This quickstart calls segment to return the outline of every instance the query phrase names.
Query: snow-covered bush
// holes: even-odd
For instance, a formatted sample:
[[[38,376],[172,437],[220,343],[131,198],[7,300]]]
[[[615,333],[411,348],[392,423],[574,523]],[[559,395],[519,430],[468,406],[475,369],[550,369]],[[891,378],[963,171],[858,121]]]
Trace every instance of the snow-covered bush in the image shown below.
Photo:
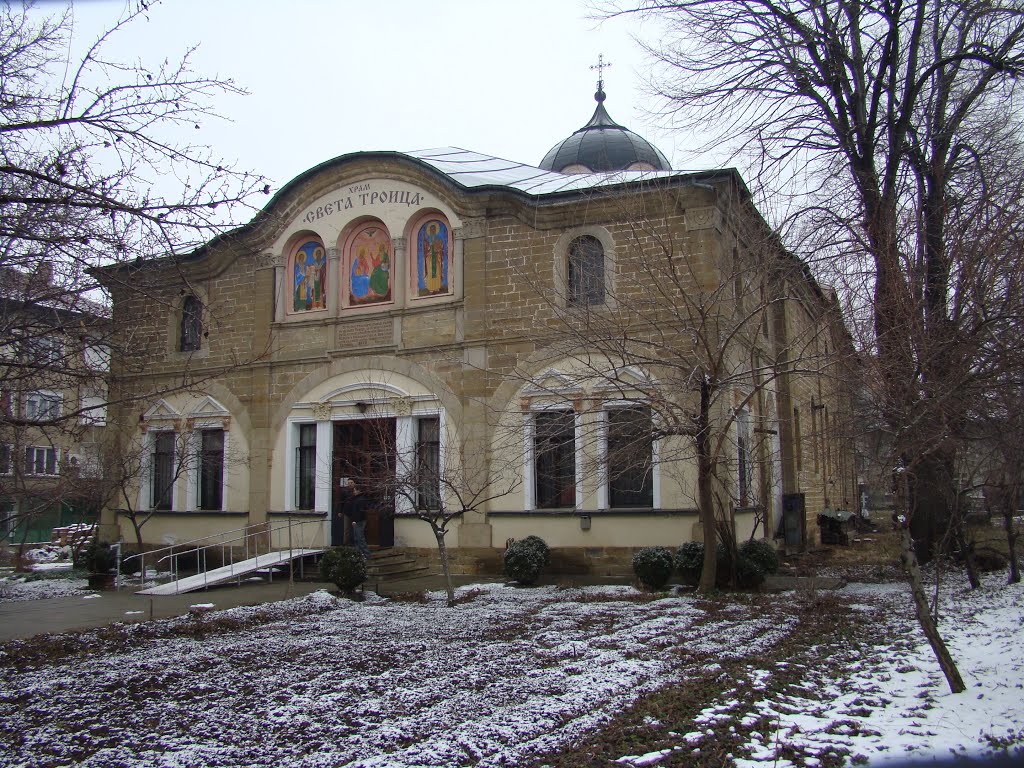
[[[365,581],[367,574],[366,561],[362,554],[357,548],[349,546],[339,546],[325,552],[320,562],[320,573],[322,580],[334,583],[341,592],[351,592]]]
[[[521,540],[522,542],[535,547],[543,556],[543,567],[550,565],[550,549],[544,540],[538,536],[534,535],[530,535]]]
[[[778,572],[780,561],[776,549],[772,543],[764,539],[748,540],[739,547],[739,554],[741,558],[746,558],[756,565],[765,574],[772,574]]]
[[[690,541],[684,543],[677,548],[675,555],[675,567],[679,572],[683,583],[693,586],[698,585],[703,565],[704,545],[699,541]]]
[[[634,572],[639,581],[646,587],[653,590],[660,590],[667,584],[673,572],[675,563],[671,551],[664,547],[649,547],[640,550],[634,556],[632,561]]]
[[[505,550],[503,558],[505,574],[511,579],[519,584],[528,585],[535,583],[546,562],[547,557],[546,544],[543,550],[534,543],[524,539],[512,542]]]

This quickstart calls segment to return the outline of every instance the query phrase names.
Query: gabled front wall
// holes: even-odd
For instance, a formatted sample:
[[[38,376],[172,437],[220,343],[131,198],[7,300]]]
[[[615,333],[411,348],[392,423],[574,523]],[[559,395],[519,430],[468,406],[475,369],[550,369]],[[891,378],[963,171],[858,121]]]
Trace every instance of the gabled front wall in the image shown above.
[[[197,379],[195,390],[177,395],[178,410],[187,413],[187,401],[208,393],[227,408],[231,444],[247,454],[232,467],[223,511],[198,513],[185,504],[173,514],[157,512],[145,527],[145,541],[152,546],[288,516],[326,517],[332,503],[330,464],[332,424],[373,415],[395,420],[399,444],[411,445],[418,418],[440,417],[449,461],[459,454],[488,457],[494,476],[529,471],[529,451],[494,428],[499,419],[524,422],[545,398],[523,391],[529,375],[572,366],[572,360],[550,360],[537,341],[555,322],[555,304],[565,293],[565,252],[571,239],[586,234],[602,242],[617,289],[609,294],[609,312],[619,303],[643,299],[635,254],[657,247],[660,237],[673,239],[700,284],[716,284],[726,231],[713,189],[683,186],[617,195],[579,194],[560,202],[529,200],[505,192],[463,192],[436,174],[396,160],[356,160],[321,170],[290,189],[246,230],[213,243],[195,259],[146,263],[127,278],[146,291],[113,288],[115,323],[131,332],[145,370],[134,371],[129,361],[116,361],[133,392],[158,391],[187,371]],[[468,548],[503,547],[506,540],[534,533],[561,547],[631,547],[678,544],[695,536],[694,466],[682,461],[657,467],[651,512],[611,513],[598,457],[580,457],[578,491],[570,508],[553,513],[535,509],[524,481],[463,517],[450,544]],[[317,473],[311,509],[297,509],[296,466],[302,424],[315,425]],[[445,251],[435,240],[424,247],[421,223],[437,219],[450,227],[445,280],[425,287],[418,255]],[[187,294],[198,298],[205,309],[200,350],[180,351],[182,300]],[[430,548],[434,540],[425,523],[401,518],[395,524],[395,544]],[[577,427],[590,445],[600,445],[601,397],[592,393]],[[123,425],[147,424],[145,401],[111,415]],[[370,243],[379,253],[358,264],[355,247]],[[753,518],[740,514],[738,534],[749,537]],[[679,454],[670,441],[657,449]],[[108,535],[113,535],[114,516],[107,514]],[[366,229],[386,228],[388,239]],[[319,535],[331,538],[326,519]],[[791,482],[815,482],[806,474]],[[121,534],[132,539],[122,520]]]

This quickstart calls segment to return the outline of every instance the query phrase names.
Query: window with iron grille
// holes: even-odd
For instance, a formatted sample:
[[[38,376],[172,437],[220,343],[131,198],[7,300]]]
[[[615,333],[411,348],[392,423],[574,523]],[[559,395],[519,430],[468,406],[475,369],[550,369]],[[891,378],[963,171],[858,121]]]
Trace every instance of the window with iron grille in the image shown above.
[[[534,414],[535,503],[537,508],[570,508],[575,506],[575,419],[572,411],[545,411]]]
[[[221,510],[223,503],[224,441],[224,429],[203,429],[200,434],[199,476],[198,495],[198,509],[205,510]]]
[[[597,238],[588,235],[575,238],[569,245],[567,278],[568,282],[567,300],[570,304],[581,305],[599,305],[605,303],[605,258],[603,246]]]
[[[652,417],[650,408],[646,406],[632,406],[609,409],[607,413],[607,462],[610,508],[638,507],[653,507],[653,460]]]
[[[170,431],[162,431],[153,434],[152,443],[151,466],[151,508],[158,510],[172,510],[174,475],[175,433]]]
[[[417,433],[415,449],[416,467],[416,508],[423,510],[437,510],[440,505],[440,418],[435,416],[417,419]]]
[[[26,448],[25,475],[48,475],[53,476],[58,474],[57,457],[57,453],[55,449],[51,447],[41,447],[31,446]]]
[[[201,349],[202,337],[202,304],[197,297],[190,295],[185,298],[182,307],[180,335],[180,351],[197,351]]]
[[[312,510],[315,506],[316,456],[316,432],[317,428],[315,424],[300,424],[299,429],[299,445],[296,449],[295,505],[298,510]]]

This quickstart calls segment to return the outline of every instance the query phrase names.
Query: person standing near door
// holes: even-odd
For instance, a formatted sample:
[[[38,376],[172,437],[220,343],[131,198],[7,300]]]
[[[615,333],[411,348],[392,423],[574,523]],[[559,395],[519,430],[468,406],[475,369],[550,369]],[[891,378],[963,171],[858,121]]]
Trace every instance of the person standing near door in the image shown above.
[[[354,544],[367,559],[370,555],[365,536],[365,532],[368,508],[370,504],[370,500],[363,492],[361,487],[353,480],[349,478],[348,485],[349,495],[343,506],[343,513],[351,523],[352,532]]]

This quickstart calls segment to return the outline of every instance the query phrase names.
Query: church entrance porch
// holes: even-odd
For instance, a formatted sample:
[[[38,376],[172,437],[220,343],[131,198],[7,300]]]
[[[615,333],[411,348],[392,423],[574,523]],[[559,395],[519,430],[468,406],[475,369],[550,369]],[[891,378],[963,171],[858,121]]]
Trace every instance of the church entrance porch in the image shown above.
[[[394,499],[390,492],[395,476],[396,436],[396,420],[392,418],[371,418],[351,421],[335,422],[333,426],[333,442],[331,496],[332,519],[337,520],[343,504],[342,488],[351,478],[371,500],[367,516],[366,535],[367,543],[372,547],[391,547],[394,543]],[[340,526],[336,522],[332,526],[332,544],[351,543],[351,530],[339,531]]]

